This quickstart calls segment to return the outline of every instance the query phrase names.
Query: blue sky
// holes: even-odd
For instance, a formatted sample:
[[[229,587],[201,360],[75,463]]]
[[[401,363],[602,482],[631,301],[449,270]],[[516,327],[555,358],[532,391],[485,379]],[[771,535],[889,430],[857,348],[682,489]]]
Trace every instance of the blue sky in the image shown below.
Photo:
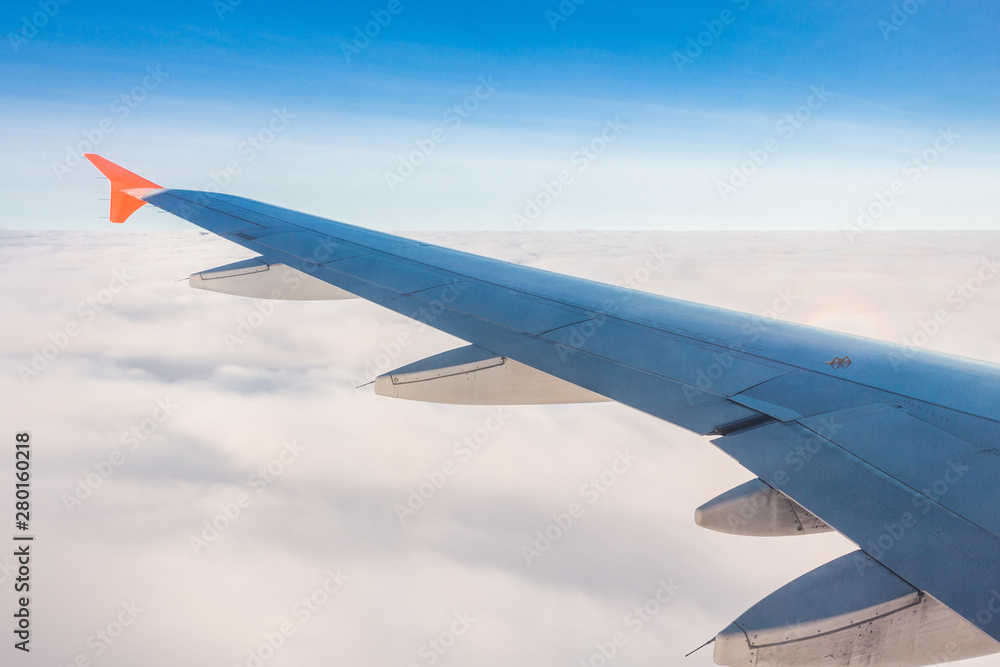
[[[164,185],[200,188],[234,160],[238,162],[223,190],[380,228],[513,229],[636,228],[640,229],[833,228],[848,226],[899,177],[906,181],[906,194],[876,221],[882,228],[990,228],[995,208],[1000,7],[987,2],[807,3],[720,0],[702,3],[521,2],[492,5],[380,1],[319,5],[228,0],[175,3],[164,9],[131,4],[16,0],[3,9],[4,156],[0,164],[6,228],[87,228],[101,226],[89,164],[79,169],[73,156],[90,141],[95,150]],[[903,176],[907,161],[931,147],[940,130],[951,127],[958,137],[916,181]],[[585,170],[574,165],[573,153],[596,139],[615,118],[627,127]],[[283,108],[293,117],[251,160],[243,142],[261,132]],[[544,186],[568,168],[571,186],[532,218],[532,204],[547,204]],[[421,143],[433,148],[401,185],[390,177]],[[493,84],[456,127],[446,112],[475,94],[482,79]],[[145,226],[182,228],[184,224],[143,210]],[[742,165],[763,149],[774,138],[766,163]],[[798,111],[802,122],[780,126],[781,119]],[[436,128],[446,132],[443,140],[426,144]]]

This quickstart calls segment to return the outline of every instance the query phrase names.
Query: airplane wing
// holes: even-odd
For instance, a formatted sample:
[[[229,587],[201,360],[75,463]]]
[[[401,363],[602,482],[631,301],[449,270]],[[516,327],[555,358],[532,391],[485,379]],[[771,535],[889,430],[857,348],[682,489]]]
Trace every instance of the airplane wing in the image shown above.
[[[250,250],[252,259],[193,275],[193,286],[263,298],[363,298],[467,341],[469,345],[391,372],[375,381],[378,394],[461,404],[614,400],[703,435],[758,477],[697,509],[696,520],[706,527],[744,535],[795,535],[834,529],[856,544],[859,550],[802,576],[758,603],[716,637],[715,661],[726,665],[923,665],[1000,652],[1000,367],[593,282],[443,248],[230,195],[162,188],[97,156],[87,156],[112,181],[112,221],[120,222],[146,202]],[[307,296],[292,293],[305,284]]]

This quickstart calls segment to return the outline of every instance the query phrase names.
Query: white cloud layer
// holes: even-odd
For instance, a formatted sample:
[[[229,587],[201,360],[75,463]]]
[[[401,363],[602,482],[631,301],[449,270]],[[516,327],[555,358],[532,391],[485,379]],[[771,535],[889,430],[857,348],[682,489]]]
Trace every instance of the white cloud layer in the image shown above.
[[[628,630],[629,642],[614,659],[615,665],[675,664],[755,602],[791,579],[851,549],[838,535],[761,540],[716,534],[694,525],[693,508],[751,476],[703,439],[619,405],[487,408],[396,402],[353,387],[370,363],[385,371],[457,345],[453,338],[428,330],[397,351],[392,344],[414,328],[407,320],[362,301],[282,303],[232,352],[224,338],[261,305],[251,300],[195,291],[175,279],[247,256],[246,251],[199,232],[137,232],[119,229],[111,232],[4,232],[0,252],[5,324],[0,335],[3,438],[30,429],[34,444],[34,631],[31,665],[67,665],[82,654],[95,665],[250,665],[269,637],[281,646],[263,665],[579,665],[618,630]],[[865,233],[849,243],[844,233],[424,233],[420,238],[527,264],[760,314],[780,304],[786,319],[899,341],[911,337],[942,308],[950,319],[929,341],[929,348],[1000,362],[1000,281],[987,283],[959,309],[949,297],[1000,244],[998,233]],[[586,511],[542,556],[528,565],[520,550],[575,500]],[[626,614],[656,593],[663,580],[681,587],[672,601],[636,634],[625,623]],[[636,460],[598,500],[589,505],[580,488],[622,453]],[[402,524],[395,508],[425,481],[438,480],[447,460],[456,471]],[[142,611],[109,647],[97,636],[134,602]],[[23,381],[17,371],[49,343],[60,349],[38,374]],[[9,446],[0,460],[0,496],[11,501],[13,457]],[[671,257],[667,266],[649,275],[639,270],[652,248]],[[0,610],[9,623],[14,597],[9,576],[0,585]],[[234,512],[238,499],[245,506],[214,539],[204,525]],[[96,488],[68,509],[66,503],[89,478]],[[682,664],[712,665],[710,647]],[[467,438],[483,442],[477,453],[460,445]],[[485,426],[504,423],[486,438]]]

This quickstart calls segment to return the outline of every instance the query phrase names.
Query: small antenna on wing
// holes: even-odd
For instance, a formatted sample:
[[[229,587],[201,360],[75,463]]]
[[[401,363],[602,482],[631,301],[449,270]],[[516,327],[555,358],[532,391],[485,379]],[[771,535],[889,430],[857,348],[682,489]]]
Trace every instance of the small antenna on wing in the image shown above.
[[[683,657],[687,658],[703,648],[713,643],[717,639],[713,636],[712,638],[697,648],[690,652]]]
[[[370,385],[374,384],[375,381],[374,380],[369,382],[355,387],[355,389],[359,389],[364,387]]]

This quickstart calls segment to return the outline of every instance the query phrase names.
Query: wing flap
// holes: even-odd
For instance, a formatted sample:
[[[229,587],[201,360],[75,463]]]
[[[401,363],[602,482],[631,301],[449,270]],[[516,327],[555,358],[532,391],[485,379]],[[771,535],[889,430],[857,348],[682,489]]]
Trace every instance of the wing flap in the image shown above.
[[[748,431],[717,439],[712,442],[773,487],[780,489],[858,545],[862,550],[920,590],[925,590],[995,639],[1000,639],[1000,615],[989,611],[1000,599],[1000,539],[933,501],[921,512],[927,498],[824,437],[837,437],[838,421],[828,421],[821,435],[795,423],[773,423]]]
[[[914,510],[920,514],[928,513],[931,503],[935,502],[1000,537],[1000,459],[993,451],[985,450],[910,415],[901,409],[883,404],[875,404],[802,420],[802,424],[814,431],[820,431],[826,426],[835,425],[836,432],[832,437],[834,443],[922,495],[915,503]]]
[[[892,401],[892,395],[848,381],[834,378],[811,371],[798,370],[775,377],[749,388],[733,397],[735,401],[771,415],[783,421],[793,421],[801,418],[843,409],[884,401]]]

